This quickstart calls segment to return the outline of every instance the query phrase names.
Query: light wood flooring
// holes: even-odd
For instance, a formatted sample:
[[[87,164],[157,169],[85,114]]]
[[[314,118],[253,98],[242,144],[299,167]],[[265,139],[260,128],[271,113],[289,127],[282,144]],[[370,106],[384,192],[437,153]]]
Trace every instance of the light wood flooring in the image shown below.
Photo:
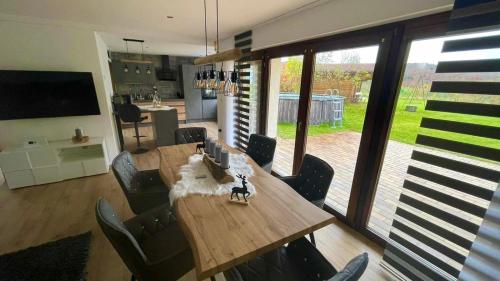
[[[92,237],[90,257],[87,265],[88,281],[100,280],[105,281],[130,281],[130,273],[96,224],[94,209],[97,198],[104,197],[112,204],[122,218],[126,219],[132,216],[128,203],[112,173],[101,175],[69,180],[57,183],[24,188],[15,190],[10,190],[4,185],[0,187],[0,254],[11,252],[69,236],[91,231]],[[318,248],[337,268],[341,268],[354,256],[365,251],[370,254],[370,262],[367,270],[361,280],[386,280],[390,278],[381,268],[379,264],[383,249],[340,222],[331,225],[315,232]],[[134,156],[140,169],[152,169],[158,167],[158,153],[153,150],[148,153]],[[182,280],[195,280],[194,273],[186,275]],[[131,132],[126,132],[126,142],[130,141]]]

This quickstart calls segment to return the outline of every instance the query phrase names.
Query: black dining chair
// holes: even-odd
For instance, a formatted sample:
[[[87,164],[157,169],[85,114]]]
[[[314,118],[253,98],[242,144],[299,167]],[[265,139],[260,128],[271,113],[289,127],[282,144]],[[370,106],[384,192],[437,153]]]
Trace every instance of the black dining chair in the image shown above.
[[[288,244],[249,261],[224,272],[224,275],[227,281],[325,281],[358,281],[366,269],[369,261],[368,254],[364,253],[354,258],[340,271],[330,264],[317,248],[311,244],[308,240],[302,237]]]
[[[175,130],[175,143],[178,144],[182,144],[195,143],[204,142],[207,137],[207,132],[206,128],[202,127],[188,127],[184,128],[180,128]]]
[[[158,169],[139,171],[136,167],[130,153],[126,151],[122,151],[112,162],[112,170],[124,193],[132,210],[135,214],[139,214],[163,204],[169,204],[169,190],[162,180]]]
[[[135,135],[137,143],[137,147],[134,153],[144,153],[148,151],[148,149],[141,146],[139,130],[139,123],[148,118],[141,116],[140,108],[136,105],[127,103],[119,106],[118,112],[121,120],[124,122],[134,123]]]
[[[252,158],[259,166],[269,173],[271,173],[274,156],[276,145],[276,140],[272,138],[265,136],[256,134],[252,134],[249,139],[248,144],[246,151],[246,154]]]
[[[194,268],[192,253],[188,243],[168,206],[161,206],[123,222],[110,205],[105,199],[99,198],[96,204],[95,211],[96,219],[105,235],[132,274],[131,280],[150,281],[170,281],[177,280]]]
[[[293,176],[280,177],[280,179],[290,186],[303,197],[315,205],[322,209],[331,183],[334,175],[334,170],[328,163],[321,159],[309,154],[305,154],[302,164],[297,175]],[[314,233],[310,233],[311,242],[315,245]]]

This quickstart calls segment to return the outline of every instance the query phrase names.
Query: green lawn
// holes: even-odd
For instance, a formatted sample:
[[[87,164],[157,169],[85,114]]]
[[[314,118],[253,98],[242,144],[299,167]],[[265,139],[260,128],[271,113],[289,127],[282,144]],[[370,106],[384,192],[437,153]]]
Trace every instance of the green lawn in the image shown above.
[[[488,125],[497,126],[500,122],[499,118],[489,117],[482,117],[470,115],[424,111],[424,101],[413,101],[412,105],[417,105],[417,112],[408,112],[404,110],[407,103],[407,99],[400,99],[397,105],[396,113],[393,122],[390,137],[390,139],[409,144],[414,144],[418,133],[453,140],[485,146],[500,149],[500,142],[491,139],[441,131],[428,129],[418,129],[423,116],[433,118],[445,119],[449,120]],[[349,103],[345,104],[344,121],[343,128],[334,128],[329,124],[313,125],[309,126],[308,136],[315,136],[323,134],[329,134],[342,131],[350,131],[361,132],[362,130],[366,108],[366,103]],[[278,125],[278,133],[281,138],[289,139],[295,137],[295,124],[282,123]]]

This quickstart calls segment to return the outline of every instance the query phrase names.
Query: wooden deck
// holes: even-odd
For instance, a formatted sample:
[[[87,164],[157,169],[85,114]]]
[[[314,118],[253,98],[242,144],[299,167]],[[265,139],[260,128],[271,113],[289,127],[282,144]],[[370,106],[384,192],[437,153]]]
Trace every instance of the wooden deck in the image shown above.
[[[335,174],[327,196],[327,203],[342,213],[346,213],[357,157],[361,134],[354,132],[341,132],[337,133],[308,137],[306,153],[314,155],[326,161],[334,168]],[[389,233],[402,189],[403,182],[408,177],[406,172],[411,160],[411,154],[415,146],[390,140],[388,144],[375,198],[368,227],[386,237]],[[290,175],[293,160],[294,140],[278,139],[278,144],[272,169],[283,175]],[[419,147],[420,151],[431,152],[449,158],[463,161],[497,170],[500,166],[476,159],[464,158],[457,155]],[[469,176],[468,182],[489,188],[495,190],[496,186]],[[477,204],[487,207],[488,202],[472,197],[467,197],[468,201],[473,201]],[[440,185],[429,182],[425,185],[440,190]],[[465,195],[457,191],[452,194],[460,199]],[[476,223],[480,223],[477,217],[466,218]],[[457,176],[452,171],[446,170],[445,173],[450,174],[450,177]],[[419,167],[424,164],[412,161],[412,165]],[[432,167],[436,170],[445,170],[441,168]]]

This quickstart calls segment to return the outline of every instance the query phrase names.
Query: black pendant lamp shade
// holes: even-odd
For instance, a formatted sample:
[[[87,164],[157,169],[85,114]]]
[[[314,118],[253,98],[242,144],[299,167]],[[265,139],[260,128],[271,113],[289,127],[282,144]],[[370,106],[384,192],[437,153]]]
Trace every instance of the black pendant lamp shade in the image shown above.
[[[211,89],[216,89],[218,84],[217,75],[216,71],[212,68],[209,72],[208,88]]]
[[[200,71],[197,71],[195,75],[195,77],[193,81],[193,87],[197,89],[200,89],[201,87],[201,81],[202,79]]]

